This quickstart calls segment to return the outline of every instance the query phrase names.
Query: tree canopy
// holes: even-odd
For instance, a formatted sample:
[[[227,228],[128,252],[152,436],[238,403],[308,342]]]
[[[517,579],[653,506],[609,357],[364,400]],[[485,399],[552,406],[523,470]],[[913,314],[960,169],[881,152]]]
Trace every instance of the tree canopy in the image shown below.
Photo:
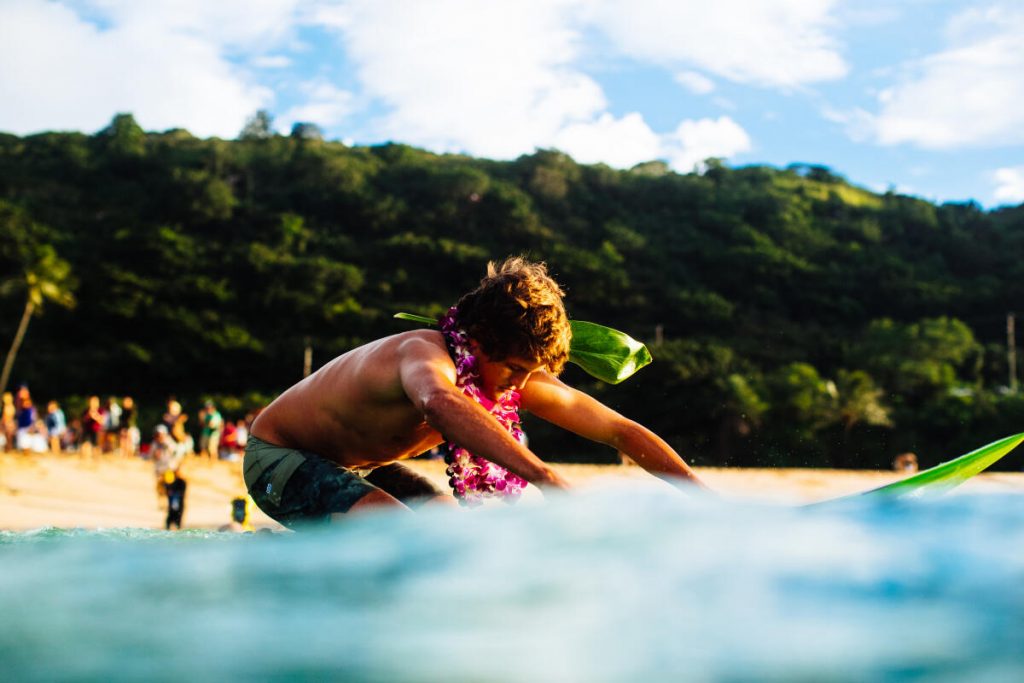
[[[711,159],[702,173],[677,174],[656,160],[624,171],[578,163],[558,150],[542,150],[507,162],[433,153],[399,144],[357,148],[326,140],[312,124],[297,124],[290,135],[276,135],[268,114],[259,112],[235,140],[197,139],[184,130],[145,132],[125,113],[97,134],[47,133],[22,137],[0,134],[0,212],[7,216],[0,279],[21,278],[32,259],[14,236],[13,215],[38,233],[34,243],[68,265],[77,307],[50,307],[33,324],[15,364],[14,378],[30,380],[39,395],[130,392],[142,397],[274,394],[298,379],[307,342],[317,366],[359,343],[409,327],[390,316],[399,310],[437,316],[480,278],[488,260],[520,252],[544,261],[567,290],[569,315],[624,330],[649,344],[656,362],[620,386],[602,385],[570,368],[566,378],[659,433],[697,464],[886,466],[894,453],[914,449],[926,465],[1023,427],[1024,399],[1006,391],[1005,317],[1024,297],[1024,207],[985,211],[973,204],[936,204],[897,194],[870,193],[823,166],[733,168]],[[556,457],[612,458],[530,419],[531,440],[543,454]],[[0,336],[13,340],[26,300],[11,290],[0,296]]]

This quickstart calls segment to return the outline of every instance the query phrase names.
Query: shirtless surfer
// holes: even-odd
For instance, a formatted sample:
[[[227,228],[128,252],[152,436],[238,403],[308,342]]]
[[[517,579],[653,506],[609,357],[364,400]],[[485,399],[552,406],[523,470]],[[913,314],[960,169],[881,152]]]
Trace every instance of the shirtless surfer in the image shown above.
[[[452,502],[452,498],[397,461],[416,456],[447,440],[508,471],[511,491],[517,476],[542,488],[569,489],[568,483],[517,439],[518,425],[504,425],[483,405],[510,399],[517,391],[522,408],[558,426],[621,451],[651,473],[670,481],[684,481],[703,486],[692,470],[668,444],[647,429],[556,378],[568,358],[571,335],[559,285],[548,276],[545,266],[516,257],[488,267],[488,275],[450,311],[448,333],[433,329],[414,330],[376,340],[341,355],[283,393],[265,409],[253,423],[244,461],[245,482],[252,497],[262,510],[285,525],[334,520],[349,512],[381,505],[414,507],[422,502]],[[457,327],[476,361],[480,401],[459,387],[459,373],[465,371],[450,331]]]

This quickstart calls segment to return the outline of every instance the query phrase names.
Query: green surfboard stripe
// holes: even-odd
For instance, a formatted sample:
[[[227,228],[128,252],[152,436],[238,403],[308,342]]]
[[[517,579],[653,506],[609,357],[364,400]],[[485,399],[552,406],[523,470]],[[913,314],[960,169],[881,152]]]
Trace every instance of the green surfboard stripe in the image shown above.
[[[868,496],[908,497],[928,497],[944,493],[957,486],[989,467],[1010,452],[1024,440],[1024,432],[1001,439],[949,461],[902,480],[858,494]]]

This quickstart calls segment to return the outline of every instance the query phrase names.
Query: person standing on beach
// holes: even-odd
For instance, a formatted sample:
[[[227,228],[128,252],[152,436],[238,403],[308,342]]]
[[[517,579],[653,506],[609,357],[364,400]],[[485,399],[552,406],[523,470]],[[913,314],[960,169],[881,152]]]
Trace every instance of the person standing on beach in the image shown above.
[[[180,465],[181,459],[178,455],[178,449],[165,424],[160,423],[155,428],[149,451],[153,464],[156,483],[156,491],[158,499],[158,505],[163,502],[164,491],[163,486],[165,473],[177,469]]]
[[[2,415],[0,415],[0,419],[2,419],[2,435],[4,438],[4,449],[9,452],[15,450],[15,437],[17,430],[17,409],[14,402],[14,395],[10,392],[3,392],[2,397]]]
[[[98,396],[90,396],[87,403],[87,407],[81,418],[81,456],[85,458],[91,458],[93,454],[93,449],[102,446],[102,431],[105,419],[100,407],[100,400]]]
[[[38,414],[33,402],[27,385],[21,385],[18,390],[16,396],[17,411],[16,418],[16,449],[23,453],[34,450],[33,445]]]
[[[109,396],[103,409],[104,417],[102,452],[107,453],[114,451],[120,451],[120,445],[119,441],[121,426],[122,409],[115,396]]]
[[[207,400],[199,415],[201,426],[199,449],[199,455],[204,456],[211,461],[219,460],[219,446],[224,424],[223,419],[212,400]]]
[[[182,519],[185,503],[185,495],[187,487],[187,483],[176,468],[165,472],[163,486],[167,499],[167,514],[165,522],[165,529],[170,530],[172,526],[179,530],[182,526]]]
[[[162,423],[165,425],[169,432],[174,429],[179,417],[182,413],[182,406],[173,396],[167,399],[166,410],[162,417]]]
[[[122,411],[119,426],[118,440],[121,457],[134,457],[138,449],[140,438],[140,433],[137,424],[138,416],[133,397],[125,395],[122,400]]]
[[[63,439],[67,431],[66,416],[56,400],[50,400],[47,405],[47,412],[44,420],[47,432],[50,452],[59,453],[62,451]]]
[[[463,296],[440,323],[441,330],[425,329],[405,332],[373,341],[339,356],[279,396],[253,422],[242,471],[251,497],[262,510],[286,526],[343,519],[345,514],[377,506],[407,507],[426,502],[452,502],[429,482],[397,462],[449,441],[450,485],[460,502],[475,502],[477,495],[515,495],[528,482],[550,490],[568,489],[570,484],[524,445],[516,411],[520,406],[542,419],[623,452],[648,471],[671,482],[703,483],[668,444],[649,430],[560,381],[557,376],[568,359],[571,333],[560,286],[548,275],[545,265],[512,257],[500,264],[489,263],[487,275],[476,289]]]

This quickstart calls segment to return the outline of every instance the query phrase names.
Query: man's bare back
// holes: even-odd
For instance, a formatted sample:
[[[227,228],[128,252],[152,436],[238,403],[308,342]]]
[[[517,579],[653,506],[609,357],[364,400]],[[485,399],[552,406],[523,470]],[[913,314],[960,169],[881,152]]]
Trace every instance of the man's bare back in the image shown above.
[[[448,355],[441,332],[430,330],[415,330],[383,338],[356,348],[336,358],[283,393],[262,412],[252,426],[252,435],[272,444],[314,452],[344,467],[355,468],[374,466],[415,456],[442,442],[442,435],[427,423],[422,412],[413,404],[403,385],[400,369],[412,346],[432,345],[439,353]],[[451,367],[451,378],[454,385],[454,366]]]

